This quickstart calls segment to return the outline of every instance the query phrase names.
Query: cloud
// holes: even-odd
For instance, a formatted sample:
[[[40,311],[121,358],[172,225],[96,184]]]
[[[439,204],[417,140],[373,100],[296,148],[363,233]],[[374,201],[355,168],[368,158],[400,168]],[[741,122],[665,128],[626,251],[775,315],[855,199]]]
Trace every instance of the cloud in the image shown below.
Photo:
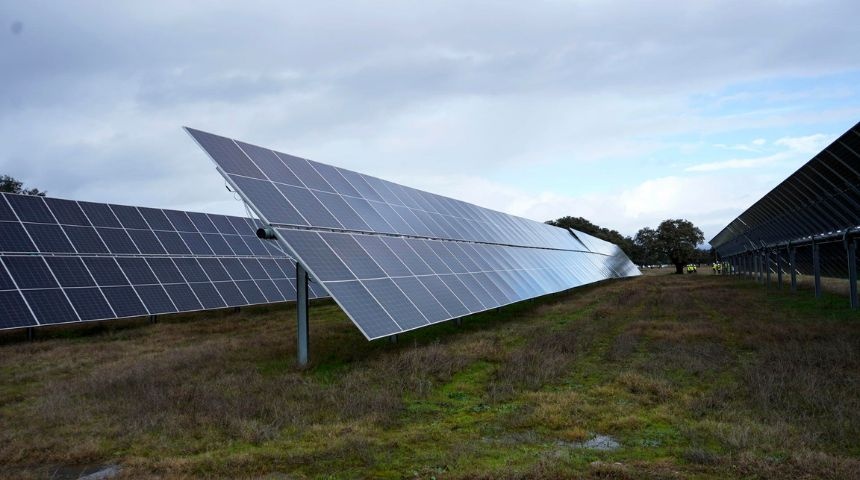
[[[786,147],[794,151],[802,153],[814,154],[817,153],[833,140],[833,135],[818,134],[799,137],[784,137],[779,139],[774,142],[777,145]]]
[[[739,159],[734,159],[712,162],[703,163],[684,168],[688,172],[711,172],[729,169],[747,169],[767,166],[784,160],[790,157],[785,153],[778,153],[771,155],[757,158]]]

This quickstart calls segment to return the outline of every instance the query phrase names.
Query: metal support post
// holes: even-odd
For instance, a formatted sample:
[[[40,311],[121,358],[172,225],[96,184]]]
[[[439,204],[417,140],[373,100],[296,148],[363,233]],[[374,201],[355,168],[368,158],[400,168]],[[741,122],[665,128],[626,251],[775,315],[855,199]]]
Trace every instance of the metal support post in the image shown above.
[[[857,240],[852,240],[847,246],[848,273],[849,277],[850,304],[852,309],[857,309],[860,305],[858,305],[857,276],[857,260],[856,256],[857,244]]]
[[[783,275],[781,254],[778,248],[776,251],[776,266],[777,278],[778,287],[781,291],[783,287]]]
[[[763,266],[765,271],[766,287],[769,289],[771,285],[771,254],[770,250],[765,250],[763,253]]]
[[[796,255],[797,247],[789,247],[789,261],[790,281],[791,291],[796,292],[797,288]]]
[[[150,324],[156,324],[157,322],[157,315],[149,315],[148,319]]]
[[[462,317],[457,317],[459,318],[454,319],[455,325],[458,327],[462,326]]]
[[[761,254],[757,252],[754,255],[756,275],[756,279],[758,283],[763,283],[763,259]]]
[[[35,332],[35,328],[31,327],[26,328],[27,340],[30,341],[34,341],[35,339],[36,334]]]
[[[393,334],[388,337],[391,344],[396,344],[398,341],[398,336],[397,334]]]
[[[821,276],[820,253],[819,244],[813,242],[813,267],[814,277],[815,297],[820,298],[822,293],[821,290]]]
[[[309,327],[308,320],[308,276],[307,272],[301,264],[297,262],[296,267],[297,301],[297,361],[300,366],[305,366],[308,362]]]

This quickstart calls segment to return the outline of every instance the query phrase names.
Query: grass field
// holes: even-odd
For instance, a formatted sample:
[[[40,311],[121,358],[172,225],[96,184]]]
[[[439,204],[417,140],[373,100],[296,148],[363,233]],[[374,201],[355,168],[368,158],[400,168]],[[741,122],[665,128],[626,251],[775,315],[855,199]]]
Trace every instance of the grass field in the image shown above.
[[[85,329],[61,329],[42,334],[36,342],[21,341],[21,333],[0,337],[0,478],[57,478],[93,465],[120,464],[120,477],[361,478],[811,478],[860,478],[860,313],[849,310],[846,298],[828,294],[817,302],[809,292],[767,292],[755,282],[705,274],[677,276],[650,273],[639,278],[605,283],[467,318],[461,327],[442,325],[401,336],[399,343],[367,342],[333,304],[314,304],[311,314],[312,363],[306,370],[295,367],[295,311],[287,306],[171,317],[159,323],[116,322]]]

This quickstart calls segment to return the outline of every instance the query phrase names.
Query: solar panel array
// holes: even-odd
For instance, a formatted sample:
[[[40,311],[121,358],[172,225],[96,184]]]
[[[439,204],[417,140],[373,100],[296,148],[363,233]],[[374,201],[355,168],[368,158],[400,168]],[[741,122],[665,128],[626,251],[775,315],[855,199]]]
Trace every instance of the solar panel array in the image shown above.
[[[723,258],[751,250],[780,245],[792,241],[839,232],[860,225],[860,122],[850,129],[725,227],[710,243]]]
[[[295,300],[295,264],[275,243],[256,238],[257,222],[247,218],[9,194],[0,196],[0,329],[193,311]],[[314,296],[320,296],[318,287],[312,286]]]
[[[267,224],[272,225],[293,256],[319,281],[368,339],[379,338],[604,279],[639,275],[638,270],[616,246],[589,236],[477,206],[366,175],[192,129],[186,129],[215,162],[224,177]]]

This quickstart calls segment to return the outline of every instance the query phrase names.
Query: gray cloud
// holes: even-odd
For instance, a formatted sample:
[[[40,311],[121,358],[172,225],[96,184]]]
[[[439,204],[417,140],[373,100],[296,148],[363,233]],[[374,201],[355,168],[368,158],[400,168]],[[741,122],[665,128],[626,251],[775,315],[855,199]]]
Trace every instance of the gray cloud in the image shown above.
[[[857,71],[860,46],[854,19],[860,17],[860,4],[852,1],[811,2],[673,2],[633,5],[626,2],[355,2],[282,2],[273,0],[242,2],[22,2],[10,4],[0,16],[12,29],[0,45],[0,71],[4,72],[0,103],[0,168],[56,195],[152,205],[236,211],[209,163],[178,127],[188,124],[420,186],[422,175],[441,172],[480,176],[531,175],[528,169],[552,169],[576,164],[648,158],[682,135],[816,121],[805,112],[755,112],[708,117],[690,106],[690,96],[709,94],[735,84],[784,77],[809,77]],[[831,120],[856,117],[857,103],[818,114]],[[671,167],[655,156],[654,169]]]

